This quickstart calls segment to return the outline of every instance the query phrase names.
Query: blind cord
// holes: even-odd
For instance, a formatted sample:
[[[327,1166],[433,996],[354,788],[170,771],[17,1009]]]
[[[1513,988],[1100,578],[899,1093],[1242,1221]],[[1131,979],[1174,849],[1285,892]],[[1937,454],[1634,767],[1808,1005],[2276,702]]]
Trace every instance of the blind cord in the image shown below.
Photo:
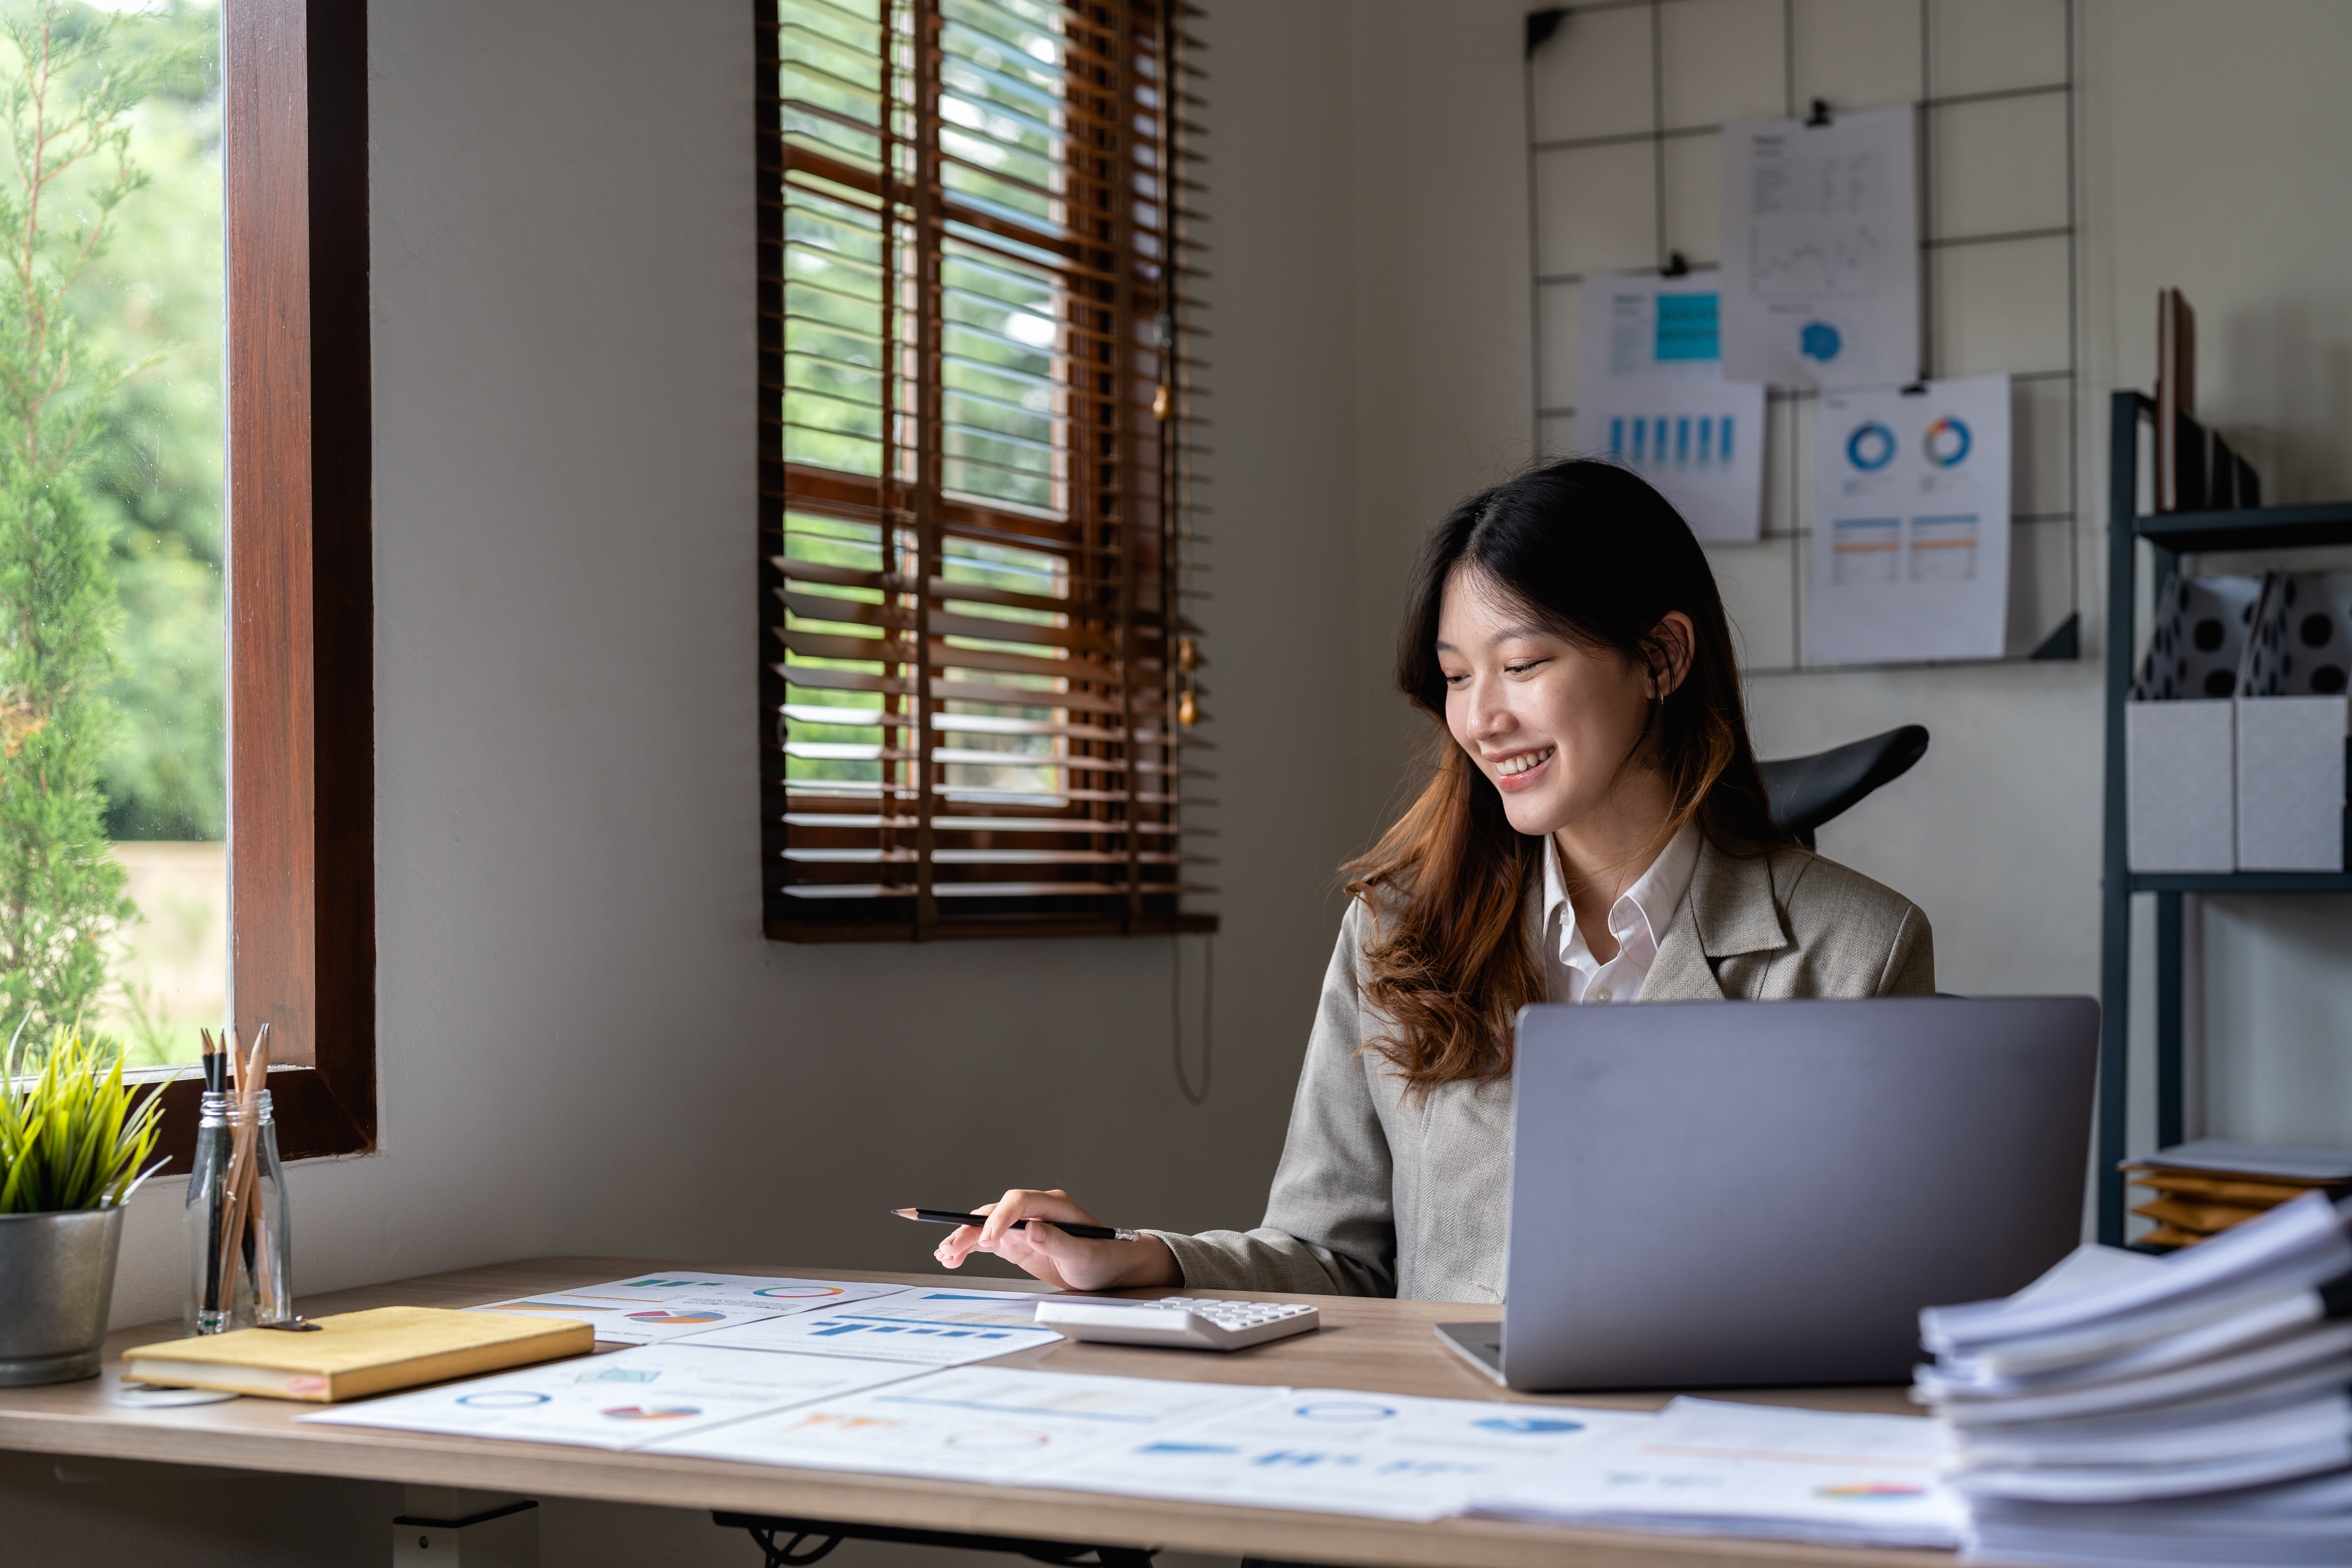
[[[1204,933],[1202,1071],[1200,1089],[1194,1093],[1184,1062],[1183,1045],[1181,965],[1181,934],[1171,934],[1171,1060],[1176,1079],[1185,1099],[1195,1107],[1205,1104],[1212,1087],[1213,1060],[1213,933]]]

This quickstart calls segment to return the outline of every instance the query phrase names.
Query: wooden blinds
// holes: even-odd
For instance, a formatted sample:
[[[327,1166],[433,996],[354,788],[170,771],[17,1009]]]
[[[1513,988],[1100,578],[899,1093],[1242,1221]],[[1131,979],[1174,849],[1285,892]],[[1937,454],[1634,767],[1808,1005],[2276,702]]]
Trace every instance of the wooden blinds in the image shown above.
[[[1180,0],[761,0],[761,728],[765,918],[770,936],[799,941],[1213,930],[1213,918],[1182,911],[1202,862],[1180,817],[1202,784],[1198,633],[1192,621],[1194,372],[1185,323],[1191,158]]]

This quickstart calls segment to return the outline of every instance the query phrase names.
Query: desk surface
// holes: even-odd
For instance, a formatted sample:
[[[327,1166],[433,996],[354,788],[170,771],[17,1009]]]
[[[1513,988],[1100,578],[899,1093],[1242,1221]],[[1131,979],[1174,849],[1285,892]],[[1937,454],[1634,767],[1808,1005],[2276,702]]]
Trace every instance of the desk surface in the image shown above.
[[[176,1325],[154,1325],[111,1334],[101,1379],[42,1387],[0,1389],[0,1447],[648,1504],[1328,1563],[1394,1564],[1418,1568],[1691,1568],[1731,1560],[1828,1563],[1845,1568],[1937,1568],[1948,1554],[1636,1535],[1458,1519],[1426,1524],[763,1466],[487,1439],[295,1423],[311,1405],[258,1398],[178,1409],[129,1410],[110,1403],[123,1349],[176,1337]],[[1652,1409],[1667,1396],[1584,1394],[1547,1400],[1500,1391],[1435,1342],[1432,1324],[1492,1314],[1492,1309],[1340,1297],[1318,1298],[1323,1331],[1226,1354],[1061,1342],[984,1364],[1200,1381],[1339,1387],[1411,1394]],[[940,1274],[915,1275],[669,1259],[575,1257],[522,1260],[333,1293],[301,1301],[308,1316],[392,1304],[467,1306],[672,1268],[1018,1290],[1022,1282]],[[1732,1398],[1817,1408],[1916,1414],[1898,1389],[1738,1391]],[[1217,1291],[1236,1300],[1284,1299]]]

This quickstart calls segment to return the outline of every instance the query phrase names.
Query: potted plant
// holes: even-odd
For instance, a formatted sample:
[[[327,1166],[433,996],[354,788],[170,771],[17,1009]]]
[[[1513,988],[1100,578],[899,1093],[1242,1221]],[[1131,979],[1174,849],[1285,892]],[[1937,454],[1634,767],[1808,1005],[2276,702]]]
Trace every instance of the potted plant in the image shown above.
[[[157,1139],[161,1083],[137,1095],[123,1082],[121,1049],[110,1042],[60,1026],[36,1077],[21,1074],[22,1060],[12,1048],[0,1086],[0,1386],[64,1382],[98,1374],[126,1204],[143,1178],[164,1162],[148,1163]]]

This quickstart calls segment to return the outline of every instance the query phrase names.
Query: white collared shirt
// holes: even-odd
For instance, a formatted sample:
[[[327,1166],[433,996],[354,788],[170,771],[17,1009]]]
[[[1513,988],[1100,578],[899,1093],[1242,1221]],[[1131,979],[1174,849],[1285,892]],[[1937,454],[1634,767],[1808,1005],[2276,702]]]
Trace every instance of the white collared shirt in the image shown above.
[[[1560,868],[1557,843],[1548,842],[1545,860],[1545,923],[1542,947],[1549,974],[1548,998],[1554,1003],[1606,1003],[1636,1001],[1673,915],[1687,890],[1698,858],[1699,833],[1696,824],[1685,824],[1650,866],[1615,901],[1608,916],[1609,928],[1620,946],[1616,956],[1604,964],[1598,962],[1576,921]]]

